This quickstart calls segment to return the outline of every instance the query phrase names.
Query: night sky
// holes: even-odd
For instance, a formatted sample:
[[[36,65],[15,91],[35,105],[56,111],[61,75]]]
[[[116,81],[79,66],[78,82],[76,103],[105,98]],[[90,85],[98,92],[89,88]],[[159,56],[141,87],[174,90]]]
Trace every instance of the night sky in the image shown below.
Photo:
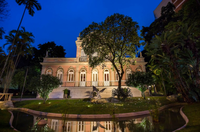
[[[141,30],[143,26],[148,26],[155,20],[153,12],[162,0],[38,0],[42,7],[42,10],[36,11],[33,17],[28,14],[27,10],[21,25],[25,27],[26,31],[32,32],[35,37],[35,43],[31,46],[37,47],[38,44],[42,44],[47,42],[54,41],[58,45],[62,45],[66,51],[66,57],[76,57],[76,47],[75,42],[80,32],[90,24],[93,22],[97,22],[98,23],[104,21],[107,17],[116,13],[122,14],[127,16],[132,17],[133,21],[138,22]],[[19,6],[14,0],[6,0],[8,3],[9,15],[4,21],[0,22],[1,26],[5,29],[6,36],[10,30],[17,29],[18,25],[22,15],[24,9],[24,5]],[[0,46],[6,43],[5,39],[0,40]]]

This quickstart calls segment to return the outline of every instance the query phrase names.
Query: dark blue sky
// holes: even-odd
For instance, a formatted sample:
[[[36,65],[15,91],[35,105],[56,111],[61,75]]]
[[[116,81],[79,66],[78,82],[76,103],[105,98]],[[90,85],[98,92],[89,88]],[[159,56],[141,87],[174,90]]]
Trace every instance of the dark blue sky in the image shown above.
[[[90,24],[93,22],[97,22],[98,23],[103,21],[109,16],[115,13],[119,13],[127,16],[132,17],[133,21],[139,22],[140,29],[144,26],[148,26],[155,20],[153,12],[154,10],[159,4],[163,0],[38,0],[42,7],[42,11],[35,11],[35,15],[33,17],[29,15],[27,11],[23,20],[22,24],[26,29],[26,31],[32,32],[35,37],[35,44],[31,44],[36,48],[38,44],[42,44],[49,41],[54,41],[58,45],[62,45],[66,50],[66,57],[76,57],[76,47],[75,42],[80,32]],[[24,5],[19,6],[14,0],[5,0],[8,2],[9,16],[2,22],[0,22],[1,26],[4,27],[6,34],[10,31],[17,28],[23,12]],[[7,42],[4,39],[0,41],[0,46]]]

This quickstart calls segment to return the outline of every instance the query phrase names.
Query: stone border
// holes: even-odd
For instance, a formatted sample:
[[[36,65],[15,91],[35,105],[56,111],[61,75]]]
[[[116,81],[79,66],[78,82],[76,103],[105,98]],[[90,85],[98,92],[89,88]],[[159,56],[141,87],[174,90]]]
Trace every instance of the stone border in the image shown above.
[[[13,113],[12,112],[8,110],[8,111],[11,115],[11,117],[9,121],[9,124],[11,128],[15,131],[19,131],[13,127],[12,124],[14,117]]]
[[[39,116],[47,117],[52,118],[63,118],[63,115],[65,114],[57,113],[51,113],[38,111],[25,108],[8,108],[8,110],[16,110],[27,113]],[[70,119],[111,119],[114,117],[109,114],[95,114],[97,115],[89,114],[67,114],[67,118]],[[139,116],[146,115],[150,114],[149,110],[144,111],[134,112],[129,113],[125,113],[115,114],[115,118],[122,118],[135,117]],[[173,106],[184,105],[188,104],[186,103],[175,103],[167,105],[166,105],[159,108],[159,111]]]
[[[174,132],[175,132],[182,129],[186,127],[189,121],[189,120],[185,114],[183,113],[182,108],[184,107],[181,107],[180,112],[181,116],[182,116],[186,123],[181,127],[173,131]]]

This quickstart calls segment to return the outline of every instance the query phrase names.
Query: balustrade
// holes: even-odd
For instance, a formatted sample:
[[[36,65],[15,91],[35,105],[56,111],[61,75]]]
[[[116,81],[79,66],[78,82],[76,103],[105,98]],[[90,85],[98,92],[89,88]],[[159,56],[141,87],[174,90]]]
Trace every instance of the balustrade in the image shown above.
[[[11,99],[13,95],[13,93],[0,93],[0,101],[11,101]]]

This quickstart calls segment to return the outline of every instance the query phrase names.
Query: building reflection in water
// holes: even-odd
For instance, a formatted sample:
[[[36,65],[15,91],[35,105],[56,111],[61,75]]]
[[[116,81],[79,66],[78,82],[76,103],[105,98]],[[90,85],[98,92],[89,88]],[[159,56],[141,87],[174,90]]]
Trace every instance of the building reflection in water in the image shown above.
[[[146,129],[148,126],[150,130],[153,127],[151,121],[152,123],[152,120],[150,116],[147,117],[143,118],[139,118],[123,121],[75,121],[56,119],[45,118],[46,121],[47,119],[47,123],[46,127],[48,126],[50,130],[52,130],[56,132],[130,132],[137,130]],[[37,123],[41,118],[34,116],[34,125],[37,125]]]

